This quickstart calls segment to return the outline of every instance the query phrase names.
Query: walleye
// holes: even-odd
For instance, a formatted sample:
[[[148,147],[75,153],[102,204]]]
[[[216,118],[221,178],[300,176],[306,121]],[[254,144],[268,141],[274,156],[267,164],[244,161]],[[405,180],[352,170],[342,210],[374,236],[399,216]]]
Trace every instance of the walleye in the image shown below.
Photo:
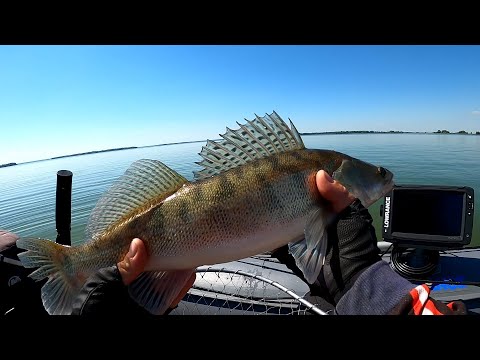
[[[266,252],[287,244],[292,255],[308,282],[313,283],[322,268],[328,241],[326,228],[333,218],[316,188],[315,177],[317,171],[323,169],[342,184],[367,207],[384,195],[393,185],[393,174],[388,170],[332,150],[307,149],[291,120],[289,127],[274,110],[270,115],[248,120],[236,130],[227,129],[221,140],[207,142],[200,152],[202,170],[194,173],[195,181],[191,182],[159,161],[144,159],[134,162],[125,173],[100,199],[91,213],[86,230],[85,243],[78,246],[64,246],[45,239],[22,238],[17,241],[17,247],[28,250],[18,255],[25,268],[38,267],[29,276],[36,280],[49,279],[42,288],[42,299],[45,309],[51,314],[69,314],[74,300],[86,279],[98,269],[116,264],[127,254],[132,239],[139,236],[145,243],[149,257],[144,273],[129,286],[130,297],[153,314],[163,313],[198,266],[228,262]]]

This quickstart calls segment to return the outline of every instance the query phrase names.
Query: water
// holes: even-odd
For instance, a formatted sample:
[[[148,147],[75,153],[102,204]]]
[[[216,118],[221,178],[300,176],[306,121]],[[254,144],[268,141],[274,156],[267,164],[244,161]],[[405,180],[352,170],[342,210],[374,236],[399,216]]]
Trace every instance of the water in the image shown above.
[[[83,234],[90,212],[101,195],[118,177],[122,175],[133,161],[143,158],[148,158],[160,160],[190,180],[194,179],[192,171],[201,169],[195,162],[200,160],[198,153],[204,143],[198,142],[123,150],[34,162],[0,169],[0,229],[5,229],[23,236],[31,236],[56,239],[55,213],[56,172],[63,169],[73,171],[72,196],[72,244],[80,244],[83,240]],[[476,192],[475,208],[479,210],[480,182],[480,136],[457,135],[415,134],[345,134],[343,135],[318,135],[302,136],[306,147],[336,150],[368,162],[384,166],[395,174],[396,184],[423,184],[471,186]],[[378,237],[381,238],[381,219],[379,215],[380,201],[370,207]],[[476,211],[471,245],[480,245],[480,211]]]
[[[478,210],[480,191],[480,136],[459,135],[415,134],[346,134],[342,135],[330,135],[304,136],[305,147],[328,148],[340,151],[368,162],[384,166],[394,173],[396,184],[425,184],[438,185],[469,186],[473,188],[476,195],[475,206]],[[381,240],[381,227],[380,206],[382,199],[369,208],[374,220],[374,225],[377,232],[377,237]],[[471,245],[476,246],[480,245],[480,211],[476,210]]]

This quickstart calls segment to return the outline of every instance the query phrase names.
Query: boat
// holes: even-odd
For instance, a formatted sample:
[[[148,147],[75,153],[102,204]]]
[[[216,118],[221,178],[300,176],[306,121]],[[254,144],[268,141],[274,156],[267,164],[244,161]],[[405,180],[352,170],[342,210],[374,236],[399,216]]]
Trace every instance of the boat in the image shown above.
[[[282,263],[267,253],[213,266],[203,266],[198,268],[196,281],[180,303],[170,314],[175,315],[327,315],[333,312],[333,306],[321,298],[311,295],[307,284]],[[391,264],[392,268],[416,284],[425,283],[431,287],[431,297],[446,302],[460,300],[464,302],[469,314],[480,315],[480,247],[467,247],[459,249],[417,254],[415,249],[409,252],[405,251],[404,258],[399,258],[392,243],[381,241],[378,244],[382,252],[382,259]],[[27,276],[32,270],[23,267],[17,256],[21,250],[16,248],[14,238],[0,237],[0,306],[0,314],[9,315],[48,315],[41,302],[40,290],[46,280],[36,283]],[[57,174],[57,203],[56,210],[67,216],[57,216],[57,242],[68,245],[70,241],[71,171],[60,170]],[[409,274],[408,270],[412,259],[423,273],[418,271]],[[421,259],[426,254],[433,254],[435,259]],[[419,258],[423,263],[418,266]]]
[[[197,278],[193,286],[170,315],[320,315],[331,314],[333,309],[331,305],[320,297],[311,296],[307,284],[282,263],[267,253],[231,262],[210,266],[205,266],[197,268]],[[441,253],[435,271],[424,279],[410,279],[415,283],[425,283],[431,287],[431,297],[446,302],[460,300],[464,302],[470,315],[480,315],[480,247],[455,250],[451,250]],[[19,250],[12,244],[4,244],[0,249],[0,313],[6,315],[48,315],[41,304],[40,289],[44,282],[36,283],[27,277],[31,270],[24,269],[17,257]],[[379,246],[383,251],[383,259],[391,264],[391,244],[379,241]]]
[[[171,314],[204,314],[273,315],[317,315],[332,314],[333,306],[319,297],[311,296],[307,285],[287,267],[276,259],[266,254],[210,267],[202,267],[197,270],[197,280],[192,288],[179,305]],[[431,289],[431,297],[447,303],[458,299],[464,302],[470,315],[480,315],[480,246],[462,249],[452,250],[442,252],[431,274],[422,278],[409,278],[414,284],[427,284]],[[390,264],[395,269],[391,255],[392,244],[380,240],[378,245],[382,252],[382,259]]]

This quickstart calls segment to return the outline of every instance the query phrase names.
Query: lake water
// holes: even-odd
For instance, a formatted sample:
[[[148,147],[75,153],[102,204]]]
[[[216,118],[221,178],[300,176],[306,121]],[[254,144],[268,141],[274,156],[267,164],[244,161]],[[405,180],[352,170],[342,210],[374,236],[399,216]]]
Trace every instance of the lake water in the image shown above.
[[[55,213],[56,172],[65,169],[73,172],[72,195],[72,245],[83,242],[83,234],[90,212],[101,195],[118,177],[122,175],[133,161],[144,158],[158,159],[188,179],[193,179],[192,171],[200,169],[194,162],[200,160],[199,152],[204,142],[158,146],[100,153],[27,163],[0,169],[0,229],[5,229],[23,236],[43,237],[56,240]],[[336,150],[365,161],[386,167],[394,173],[397,184],[423,184],[469,186],[473,188],[476,194],[475,207],[479,210],[480,182],[480,136],[461,135],[411,134],[344,134],[342,135],[304,135],[303,139],[306,147]],[[381,219],[379,215],[380,200],[370,208],[377,234],[380,240]],[[476,211],[471,245],[480,245],[480,211]]]

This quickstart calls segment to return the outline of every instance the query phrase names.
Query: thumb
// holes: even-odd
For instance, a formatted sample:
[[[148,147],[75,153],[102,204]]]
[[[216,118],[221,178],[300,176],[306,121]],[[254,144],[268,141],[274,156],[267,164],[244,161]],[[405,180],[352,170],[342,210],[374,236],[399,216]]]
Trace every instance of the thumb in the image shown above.
[[[128,285],[136,279],[143,271],[145,267],[146,263],[148,259],[147,252],[144,244],[142,240],[136,238],[131,241],[129,250],[122,261],[117,264],[120,273],[123,281],[125,285]]]
[[[336,213],[340,212],[352,203],[356,198],[351,194],[348,191],[342,184],[332,178],[328,173],[323,170],[319,170],[316,175],[316,184],[319,192],[321,196],[331,203],[333,209]]]

